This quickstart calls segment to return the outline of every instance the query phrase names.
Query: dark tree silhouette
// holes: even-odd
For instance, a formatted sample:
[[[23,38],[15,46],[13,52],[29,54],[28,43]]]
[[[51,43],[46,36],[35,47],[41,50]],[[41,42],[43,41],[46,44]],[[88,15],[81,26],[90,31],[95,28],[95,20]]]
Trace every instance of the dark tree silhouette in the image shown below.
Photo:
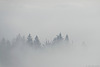
[[[41,45],[40,41],[38,37],[39,36],[36,36],[33,44],[37,47],[40,47]]]
[[[59,41],[62,41],[63,39],[61,32],[57,37],[58,42]]]
[[[63,41],[63,37],[62,37],[61,33],[58,35],[56,35],[58,36],[53,39],[53,44],[57,44]]]
[[[10,40],[6,40],[3,38],[0,42],[0,47],[2,48],[3,47],[7,47],[8,49],[8,46],[13,47],[15,47],[19,45],[19,46],[22,45],[20,46],[27,44],[31,45],[32,47],[33,45],[33,49],[34,48],[38,49],[36,48],[47,47],[45,46],[50,47],[52,47],[54,44],[54,47],[61,44],[61,45],[65,44],[69,44],[69,38],[67,34],[64,40],[64,38],[63,38],[61,33],[58,33],[60,34],[56,36],[53,40],[54,41],[48,42],[50,41],[46,40],[45,44],[41,44],[40,40],[39,39],[37,35],[34,40],[33,42],[32,37],[30,33],[27,38],[27,41],[23,35],[23,37],[19,34],[17,37],[12,40],[12,42],[8,41]]]
[[[65,41],[65,44],[68,44],[69,43],[69,39],[68,35],[66,35],[65,39],[64,43]]]
[[[27,42],[30,44],[33,44],[33,41],[30,33],[27,38]]]
[[[18,34],[18,36],[16,38],[15,43],[17,44],[21,44],[22,42],[22,38],[20,34]]]
[[[69,41],[69,39],[68,35],[66,35],[65,40],[68,41]]]

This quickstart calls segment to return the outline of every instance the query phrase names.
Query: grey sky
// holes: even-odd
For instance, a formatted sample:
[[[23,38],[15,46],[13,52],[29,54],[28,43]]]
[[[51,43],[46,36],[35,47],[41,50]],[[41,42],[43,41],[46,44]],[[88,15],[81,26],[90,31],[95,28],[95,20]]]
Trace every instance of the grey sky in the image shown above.
[[[26,36],[30,33],[31,33],[34,38],[35,35],[39,35],[40,39],[43,40],[41,39],[45,40],[46,38],[50,40],[57,34],[60,32],[65,36],[66,33],[68,33],[71,39],[79,40],[92,39],[92,35],[93,37],[94,38],[100,36],[100,26],[99,28],[100,20],[100,1],[98,0],[0,0],[0,38],[4,37],[9,39],[9,38],[11,39],[17,35],[19,33]]]

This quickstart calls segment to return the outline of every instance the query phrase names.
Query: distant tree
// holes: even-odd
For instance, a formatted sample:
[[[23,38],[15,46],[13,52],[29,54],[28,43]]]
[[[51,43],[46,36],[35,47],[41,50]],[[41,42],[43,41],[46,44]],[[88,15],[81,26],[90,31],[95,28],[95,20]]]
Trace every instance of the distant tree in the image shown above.
[[[69,41],[69,39],[68,35],[66,35],[65,40],[68,41]]]
[[[0,43],[1,45],[0,44],[0,49],[5,50],[9,45],[10,44],[6,42],[8,41],[4,39],[6,38],[3,38]]]
[[[40,47],[41,45],[40,41],[38,37],[39,36],[36,36],[34,41],[34,45],[37,47]]]
[[[69,38],[67,34],[65,38],[65,43],[68,44],[69,42]]]
[[[56,35],[58,36],[53,39],[53,44],[57,44],[63,41],[63,38],[61,32],[59,35]]]
[[[30,44],[33,44],[33,41],[30,33],[27,38],[27,42]]]
[[[22,42],[22,38],[20,34],[18,34],[18,36],[16,38],[16,42],[14,43],[18,44]]]
[[[63,39],[61,32],[57,37],[58,42],[59,41],[62,41]]]
[[[25,42],[24,41],[23,37],[19,34],[18,35],[13,41],[13,44],[16,44],[19,45],[17,44],[21,45]]]
[[[26,41],[25,36],[22,37],[22,41],[25,45]]]
[[[6,41],[4,37],[1,41],[1,45],[6,45]]]

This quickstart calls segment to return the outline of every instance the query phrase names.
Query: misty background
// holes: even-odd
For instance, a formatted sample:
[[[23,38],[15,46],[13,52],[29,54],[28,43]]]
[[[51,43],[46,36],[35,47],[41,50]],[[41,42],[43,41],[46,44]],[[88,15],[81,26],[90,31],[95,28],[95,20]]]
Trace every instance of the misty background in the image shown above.
[[[100,1],[98,0],[58,0],[60,1],[56,0],[0,0],[0,38],[2,38],[4,37],[11,40],[14,37],[20,33],[21,34],[26,36],[30,33],[34,37],[35,35],[39,35],[40,38],[43,42],[47,37],[50,40],[57,34],[60,32],[62,32],[64,35],[69,34],[71,39],[78,40],[82,40],[80,41],[91,39],[96,39],[96,37],[99,37],[99,32],[100,34],[99,27],[100,29],[99,25],[100,19],[99,21],[100,15]]]
[[[46,49],[47,53],[46,54],[43,50],[43,53],[37,51],[33,53],[32,52],[34,51],[29,48],[31,47],[25,46],[21,49],[24,51],[19,51],[21,50],[19,47],[19,46],[12,49],[11,48],[11,53],[10,51],[6,52],[7,50],[4,51],[4,54],[0,54],[3,55],[8,55],[8,56],[7,63],[8,63],[11,58],[14,58],[11,62],[11,63],[8,64],[9,67],[13,66],[11,67],[29,67],[30,64],[30,67],[31,67],[35,66],[36,67],[42,67],[40,66],[46,67],[50,65],[50,67],[60,67],[63,65],[66,67],[66,66],[73,67],[72,64],[77,66],[79,64],[83,66],[84,67],[88,66],[89,65],[95,65],[99,66],[100,62],[100,57],[99,59],[100,53],[100,47],[99,43],[100,37],[100,1],[98,0],[0,0],[0,40],[2,40],[2,38],[12,41],[19,33],[27,39],[27,37],[30,33],[33,39],[37,35],[38,35],[41,42],[44,43],[45,43],[46,40],[52,41],[55,36],[61,32],[63,35],[61,36],[65,37],[67,33],[68,34],[70,42],[70,45],[75,45],[71,47],[70,48],[66,47],[62,50],[53,51],[52,49]],[[60,62],[62,59],[63,63],[59,62],[55,64],[54,63],[53,61],[55,60],[55,62],[58,60],[59,57]],[[82,47],[81,46],[84,41],[86,45],[88,46],[84,48]],[[22,63],[19,64],[13,63],[12,62],[15,61],[14,59],[18,62],[19,61],[21,61]],[[4,65],[6,67],[6,62],[4,61],[0,61],[4,63],[4,64],[1,63],[1,65]],[[35,62],[36,66],[34,64],[30,62]],[[34,61],[30,59],[36,59]],[[65,49],[68,49],[68,52],[66,53],[67,50]],[[43,60],[44,60],[44,62],[40,61]],[[23,62],[24,61],[28,61],[27,62]],[[23,58],[21,57],[26,56]],[[52,62],[51,64],[48,63]],[[42,57],[39,56],[42,55]],[[19,60],[17,60],[18,57]],[[55,59],[54,60],[50,60],[53,59]],[[74,46],[77,45],[79,46]],[[0,59],[2,58],[1,56]],[[46,57],[47,59],[44,58]],[[84,62],[79,62],[82,61]],[[68,64],[65,63],[67,62]],[[27,63],[26,65],[24,64]],[[44,64],[46,63],[47,65]],[[18,65],[20,66],[15,66]],[[49,54],[48,52],[49,50]]]

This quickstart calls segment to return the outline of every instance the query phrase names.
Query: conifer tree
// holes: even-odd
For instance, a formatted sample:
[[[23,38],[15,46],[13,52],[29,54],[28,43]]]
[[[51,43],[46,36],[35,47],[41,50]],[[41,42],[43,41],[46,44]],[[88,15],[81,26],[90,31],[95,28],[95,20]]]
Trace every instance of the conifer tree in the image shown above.
[[[40,47],[41,45],[40,41],[38,37],[39,36],[36,36],[34,41],[34,45],[37,47]]]
[[[27,42],[30,44],[33,44],[33,41],[30,33],[27,38]]]
[[[69,39],[68,35],[66,35],[65,40],[68,41],[69,41]]]

